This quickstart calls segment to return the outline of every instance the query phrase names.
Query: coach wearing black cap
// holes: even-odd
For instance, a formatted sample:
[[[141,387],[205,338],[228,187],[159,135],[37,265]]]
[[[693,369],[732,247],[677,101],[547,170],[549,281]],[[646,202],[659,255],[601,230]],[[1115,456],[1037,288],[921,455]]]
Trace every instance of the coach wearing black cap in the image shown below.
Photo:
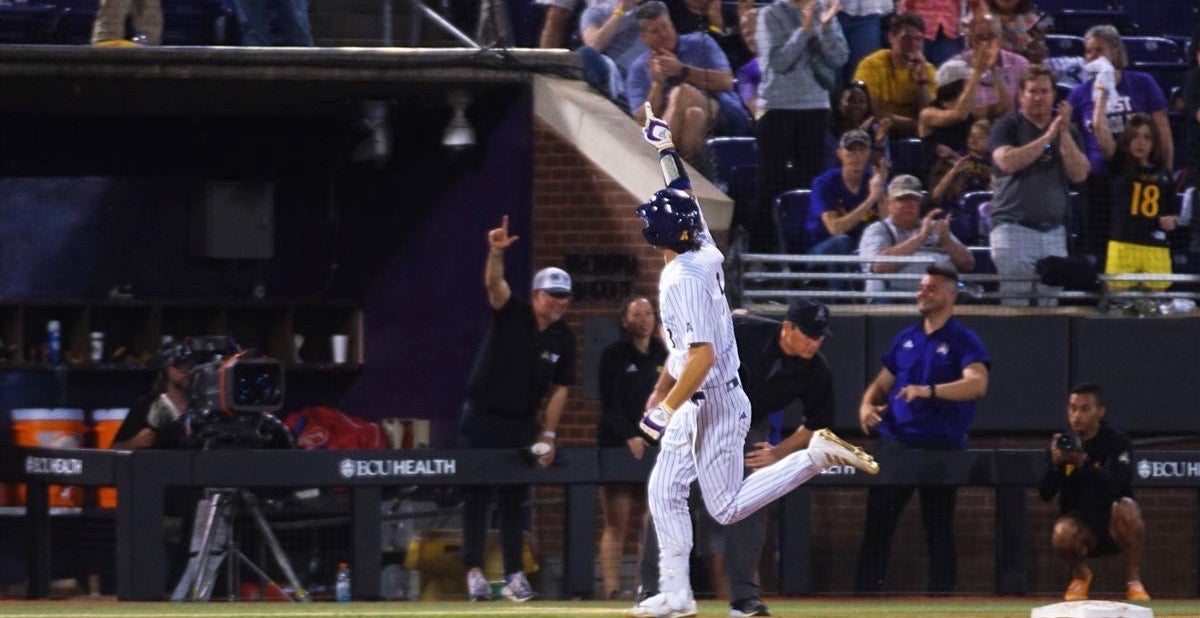
[[[739,374],[752,406],[752,420],[745,441],[747,474],[774,463],[790,453],[806,448],[815,431],[830,426],[834,412],[833,378],[829,363],[819,351],[825,337],[831,333],[828,327],[829,311],[826,306],[798,298],[792,302],[783,322],[747,315],[735,316],[735,334],[742,363]],[[724,560],[730,588],[731,616],[768,616],[768,609],[761,599],[761,585],[756,573],[765,540],[768,509],[762,509],[742,520],[724,528]],[[803,404],[804,422],[776,446],[768,442],[772,427],[767,417],[798,400]],[[643,597],[657,584],[657,575],[642,568]],[[645,554],[657,554],[657,543],[653,536],[653,526],[648,526]]]

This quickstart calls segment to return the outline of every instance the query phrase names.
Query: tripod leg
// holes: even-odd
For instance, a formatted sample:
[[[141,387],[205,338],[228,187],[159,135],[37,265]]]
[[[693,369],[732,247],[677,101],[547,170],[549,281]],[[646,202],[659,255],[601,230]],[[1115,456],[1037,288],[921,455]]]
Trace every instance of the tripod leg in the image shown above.
[[[188,563],[171,596],[172,601],[197,600],[194,593],[197,582],[208,560],[209,551],[212,545],[212,534],[218,518],[219,502],[211,495],[197,502],[191,537],[189,543]]]
[[[286,554],[282,548],[258,506],[256,497],[247,491],[242,493],[243,500],[269,548],[276,563],[283,573],[285,578],[295,591],[296,600],[304,602],[311,600],[306,591],[301,585]]]
[[[192,600],[209,601],[214,587],[216,574],[227,557],[232,540],[233,496],[226,492],[216,492],[212,498],[215,515],[208,537],[209,546],[203,554],[201,566],[193,590]]]

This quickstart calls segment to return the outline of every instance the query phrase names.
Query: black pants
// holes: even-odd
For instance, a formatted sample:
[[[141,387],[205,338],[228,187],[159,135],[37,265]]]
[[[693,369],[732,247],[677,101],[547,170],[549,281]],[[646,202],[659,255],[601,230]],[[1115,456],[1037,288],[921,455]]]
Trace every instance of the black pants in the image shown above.
[[[487,533],[490,528],[489,515],[491,505],[494,501],[497,505],[505,576],[522,570],[522,552],[525,528],[529,512],[527,501],[530,491],[529,485],[486,485],[482,486],[464,486],[463,491],[463,563],[468,568],[483,567]],[[538,428],[536,416],[519,419],[500,417],[473,409],[469,404],[465,407],[460,433],[460,446],[466,448],[528,448],[534,441]]]
[[[773,252],[778,248],[773,213],[774,198],[783,191],[810,187],[814,178],[824,171],[825,139],[830,127],[830,110],[768,110],[760,118],[757,126],[758,172],[758,206],[750,219],[750,250],[754,252]]]
[[[957,488],[952,486],[881,486],[869,488],[864,538],[859,550],[856,589],[858,593],[878,592],[883,589],[893,535],[902,512],[915,490],[919,493],[922,520],[929,554],[929,567],[927,589],[929,593],[945,593],[954,591],[956,576],[956,554],[953,523]],[[906,447],[889,440],[882,446],[881,451],[892,451],[894,460],[901,461]]]

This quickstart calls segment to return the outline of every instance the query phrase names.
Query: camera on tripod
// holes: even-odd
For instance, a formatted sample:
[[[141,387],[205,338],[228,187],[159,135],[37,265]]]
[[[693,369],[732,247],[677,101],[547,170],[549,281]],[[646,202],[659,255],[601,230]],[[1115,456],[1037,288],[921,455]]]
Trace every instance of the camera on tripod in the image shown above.
[[[179,420],[182,426],[180,446],[207,450],[233,448],[293,448],[292,432],[272,414],[282,408],[284,397],[284,370],[279,361],[243,350],[231,336],[197,336],[162,351],[167,363],[188,369],[187,408]],[[309,601],[308,593],[303,589],[286,553],[272,531],[260,508],[258,496],[246,489],[223,487],[205,489],[205,496],[197,503],[187,565],[171,596],[175,601],[206,601],[211,598],[219,569],[225,565],[227,577],[227,593],[233,599],[240,576],[238,570],[243,565],[270,586],[283,590],[265,571],[242,553],[234,529],[240,513],[254,523],[290,589],[286,597],[296,601]]]
[[[241,348],[230,335],[188,337],[184,342],[163,353],[171,362],[183,365],[189,369],[188,407],[183,416],[182,447],[204,449],[227,448],[291,448],[293,444],[291,432],[272,414],[282,408],[285,390],[283,365],[278,361]]]

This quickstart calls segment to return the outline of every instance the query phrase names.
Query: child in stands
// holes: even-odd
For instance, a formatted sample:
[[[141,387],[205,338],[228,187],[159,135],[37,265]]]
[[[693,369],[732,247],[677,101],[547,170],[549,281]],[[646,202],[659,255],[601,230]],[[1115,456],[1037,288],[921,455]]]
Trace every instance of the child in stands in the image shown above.
[[[1130,116],[1117,140],[1113,139],[1108,126],[1106,89],[1097,87],[1096,92],[1097,99],[1093,116],[1094,133],[1102,153],[1110,168],[1112,199],[1110,226],[1105,274],[1140,273],[1170,274],[1172,270],[1167,234],[1175,229],[1178,223],[1174,185],[1170,171],[1165,162],[1163,137],[1149,116],[1140,113]],[[1171,285],[1166,281],[1110,282],[1110,288],[1117,289],[1137,288],[1162,291]]]

